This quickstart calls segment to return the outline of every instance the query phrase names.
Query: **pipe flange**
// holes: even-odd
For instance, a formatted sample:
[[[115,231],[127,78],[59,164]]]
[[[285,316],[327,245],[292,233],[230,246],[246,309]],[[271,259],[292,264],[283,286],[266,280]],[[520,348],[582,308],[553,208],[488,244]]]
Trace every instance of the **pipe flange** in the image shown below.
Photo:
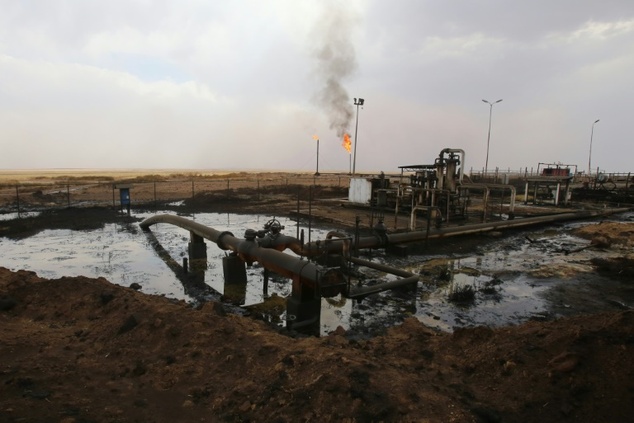
[[[223,241],[223,237],[227,235],[234,237],[233,233],[232,233],[228,231],[223,231],[225,232],[222,232],[218,235],[217,242],[218,247],[224,250],[228,250],[231,248],[227,246],[226,246]]]

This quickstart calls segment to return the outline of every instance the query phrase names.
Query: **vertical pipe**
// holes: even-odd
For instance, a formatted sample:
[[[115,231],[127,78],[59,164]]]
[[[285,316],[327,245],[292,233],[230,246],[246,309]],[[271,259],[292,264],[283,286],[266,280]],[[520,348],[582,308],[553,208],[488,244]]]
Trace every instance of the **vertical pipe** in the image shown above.
[[[446,223],[449,223],[449,219],[450,203],[450,193],[451,192],[447,191],[446,209],[445,211],[446,215]]]
[[[486,222],[487,216],[487,212],[489,195],[490,193],[488,188],[485,188],[484,192],[483,205],[483,210],[482,221],[485,222]]]
[[[359,256],[359,240],[360,236],[359,231],[360,221],[360,217],[357,215],[355,219],[355,235],[354,252],[354,256],[357,257]]]
[[[502,188],[501,191],[500,209],[500,216],[502,215],[503,211],[504,193],[504,188]]]
[[[264,298],[268,298],[269,297],[268,293],[269,279],[269,270],[266,268],[264,268],[263,273],[263,296]]]
[[[413,192],[411,197],[410,208],[411,210],[409,228],[410,230],[414,230],[414,222],[415,216],[414,218],[415,212],[414,208],[416,207],[415,197],[416,193]]]
[[[299,220],[300,204],[300,198],[301,188],[298,188],[297,197],[297,215],[298,217],[296,221],[296,238],[298,238],[299,240],[300,223],[299,224],[300,218]]]
[[[394,223],[394,229],[396,230],[398,227],[398,223],[399,203],[401,195],[401,187],[400,182],[397,188],[397,192],[395,204]]]
[[[425,247],[429,246],[428,245],[428,242],[431,225],[431,214],[432,210],[430,206],[427,211],[427,222],[425,240]]]

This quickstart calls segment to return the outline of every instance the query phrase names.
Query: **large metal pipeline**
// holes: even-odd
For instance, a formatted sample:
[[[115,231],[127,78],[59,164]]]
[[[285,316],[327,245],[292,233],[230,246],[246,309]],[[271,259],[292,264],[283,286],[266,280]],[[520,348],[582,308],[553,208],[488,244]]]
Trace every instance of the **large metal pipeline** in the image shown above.
[[[346,285],[345,277],[341,272],[323,269],[310,261],[281,252],[285,246],[304,256],[314,256],[331,253],[342,254],[353,263],[380,270],[403,278],[399,280],[386,282],[371,286],[351,288],[347,296],[354,297],[364,297],[370,294],[417,282],[418,276],[405,271],[371,262],[350,256],[349,252],[354,241],[340,233],[330,233],[327,240],[308,243],[299,248],[299,241],[294,238],[280,235],[274,239],[264,242],[272,244],[265,247],[261,246],[255,241],[256,231],[247,230],[248,237],[244,239],[237,238],[230,232],[222,232],[184,218],[172,215],[157,215],[144,220],[140,225],[144,230],[157,223],[168,223],[190,231],[198,236],[215,242],[221,249],[234,251],[248,265],[256,261],[266,268],[279,274],[321,290],[328,295],[336,295],[338,288],[329,293],[328,287],[338,287]],[[559,221],[585,219],[628,211],[628,207],[593,211],[583,211],[494,222],[444,228],[391,234],[381,233],[359,238],[354,249],[380,248],[393,244],[419,242],[430,239],[469,234],[481,233],[497,229],[515,228]]]
[[[150,217],[140,223],[140,227],[144,230],[149,230],[150,226],[159,223],[168,223],[189,231],[201,237],[216,243],[221,249],[234,251],[243,261],[250,264],[257,261],[266,268],[289,278],[299,277],[304,282],[310,282],[316,287],[320,279],[320,268],[312,262],[286,254],[275,249],[261,247],[252,239],[239,239],[230,232],[222,232],[217,230],[178,216],[163,214]],[[343,283],[344,280],[332,281],[333,274],[328,276],[332,283]]]
[[[605,216],[630,210],[629,208],[618,208],[593,211],[583,211],[563,213],[551,215],[523,218],[518,218],[510,220],[444,228],[431,228],[429,232],[425,230],[388,234],[377,234],[359,238],[357,245],[352,248],[360,249],[379,248],[389,245],[424,241],[428,239],[437,239],[452,236],[481,233],[498,229],[508,229],[560,221],[590,219],[594,217]],[[330,242],[321,244],[321,253],[337,253],[343,250],[343,241],[335,239]],[[318,245],[314,243],[304,244],[304,251],[317,251]]]

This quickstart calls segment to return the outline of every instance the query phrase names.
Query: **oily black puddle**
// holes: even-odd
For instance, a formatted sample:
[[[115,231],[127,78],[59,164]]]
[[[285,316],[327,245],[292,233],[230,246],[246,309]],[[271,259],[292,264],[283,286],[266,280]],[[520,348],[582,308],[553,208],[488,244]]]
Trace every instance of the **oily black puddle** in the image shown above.
[[[431,327],[446,331],[459,327],[475,325],[501,326],[517,324],[532,319],[548,319],[562,315],[633,307],[634,296],[623,283],[597,274],[589,261],[597,256],[608,257],[617,253],[589,248],[589,241],[570,235],[569,228],[588,223],[553,226],[535,231],[518,232],[482,244],[471,253],[439,255],[421,254],[393,258],[377,250],[361,257],[421,275],[416,289],[401,288],[368,296],[362,301],[339,297],[322,299],[320,332],[325,335],[340,326],[352,333],[372,335],[401,322],[406,317],[413,316]],[[192,302],[218,299],[245,307],[248,312],[281,327],[286,319],[284,301],[291,291],[290,280],[271,275],[266,293],[263,288],[263,268],[256,264],[247,268],[247,285],[240,287],[224,284],[222,260],[226,253],[211,242],[207,241],[207,259],[196,272],[183,272],[183,260],[188,254],[189,233],[172,225],[158,224],[150,235],[140,230],[136,222],[114,222],[89,230],[48,229],[23,239],[0,238],[0,265],[13,270],[31,270],[46,278],[73,276],[104,277],[114,283],[126,286],[137,284],[143,292]],[[219,213],[200,213],[186,217],[209,227],[243,236],[246,229],[260,229],[272,216],[242,215]],[[371,269],[364,269],[366,285],[396,277]],[[299,229],[294,221],[279,218],[287,235],[299,236]],[[325,239],[329,229],[312,227],[305,239]],[[157,213],[137,213],[136,218],[143,219]]]

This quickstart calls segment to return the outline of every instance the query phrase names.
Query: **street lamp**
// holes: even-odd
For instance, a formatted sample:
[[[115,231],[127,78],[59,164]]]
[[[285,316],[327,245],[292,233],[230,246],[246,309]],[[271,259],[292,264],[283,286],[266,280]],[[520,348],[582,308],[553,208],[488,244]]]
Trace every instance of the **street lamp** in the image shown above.
[[[354,148],[354,154],[352,172],[353,176],[355,174],[356,164],[356,158],[357,142],[358,122],[359,110],[359,106],[363,106],[364,104],[364,99],[360,98],[354,98],[354,103],[357,107],[356,114],[355,137]]]
[[[600,121],[600,119],[597,119],[592,125],[591,135],[590,144],[589,156],[588,167],[588,176],[592,175],[591,174],[591,159],[592,147],[592,143],[593,135],[594,125]]]
[[[482,101],[490,105],[489,127],[488,130],[487,146],[486,155],[484,174],[486,178],[486,176],[488,167],[489,149],[490,141],[491,129],[492,111],[493,105],[498,103],[502,101],[502,99],[500,99],[492,103],[488,101],[483,99]]]

